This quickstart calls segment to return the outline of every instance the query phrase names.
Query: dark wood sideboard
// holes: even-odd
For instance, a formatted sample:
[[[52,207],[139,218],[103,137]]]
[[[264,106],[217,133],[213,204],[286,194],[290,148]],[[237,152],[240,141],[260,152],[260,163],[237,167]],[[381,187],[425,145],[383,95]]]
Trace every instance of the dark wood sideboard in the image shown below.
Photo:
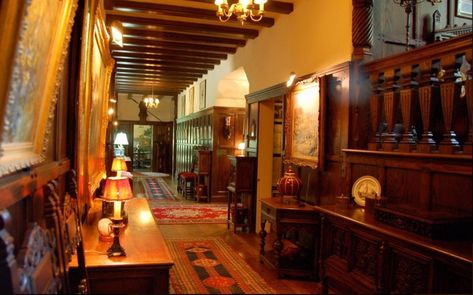
[[[318,260],[319,234],[319,219],[317,214],[312,206],[303,203],[295,204],[287,204],[283,203],[280,197],[261,199],[261,228],[260,261],[268,265],[277,269],[279,278],[286,275],[293,276],[308,276],[314,279],[318,280]],[[268,230],[269,235],[267,240]]]
[[[156,224],[146,200],[142,198],[135,198],[126,203],[125,209],[128,214],[128,226],[120,232],[120,243],[126,252],[127,256],[109,258],[106,253],[112,242],[104,242],[99,240],[99,234],[97,228],[97,222],[101,217],[101,201],[95,201],[92,211],[88,216],[87,220],[83,227],[85,258],[90,288],[90,293],[95,294],[99,293],[158,294],[169,294],[169,272],[174,263],[159,228]],[[72,276],[77,265],[72,264],[71,269]]]
[[[365,212],[365,208],[354,205],[343,206],[335,205],[314,206],[314,209],[320,214],[321,224],[320,275],[326,294],[330,287],[331,292],[372,294],[377,293],[398,293],[402,294],[421,293],[460,293],[471,294],[472,290],[472,240],[448,241],[435,240],[392,227],[376,220],[374,214]]]

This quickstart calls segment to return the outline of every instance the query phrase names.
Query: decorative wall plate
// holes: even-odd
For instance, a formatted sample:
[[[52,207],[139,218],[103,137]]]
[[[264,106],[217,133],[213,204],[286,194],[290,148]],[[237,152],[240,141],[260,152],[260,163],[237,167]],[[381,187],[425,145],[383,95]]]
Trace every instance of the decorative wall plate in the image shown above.
[[[355,181],[352,187],[352,194],[356,203],[361,206],[365,206],[365,199],[367,198],[380,199],[381,193],[381,186],[379,182],[375,177],[371,176],[362,176]]]

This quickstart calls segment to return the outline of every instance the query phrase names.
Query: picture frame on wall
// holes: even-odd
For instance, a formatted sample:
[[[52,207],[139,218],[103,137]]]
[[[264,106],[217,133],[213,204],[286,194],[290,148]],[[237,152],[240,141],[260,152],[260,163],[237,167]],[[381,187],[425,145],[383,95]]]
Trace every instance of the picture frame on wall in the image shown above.
[[[54,115],[55,107],[71,33],[74,16],[78,5],[76,1],[65,1],[59,0],[51,1],[33,0],[27,2],[19,13],[19,25],[18,36],[10,36],[17,40],[13,54],[13,68],[5,73],[9,75],[9,84],[5,87],[6,99],[0,101],[0,109],[5,120],[0,125],[0,177],[45,161],[51,125]],[[38,36],[48,36],[47,40]]]
[[[189,105],[190,111],[189,109],[189,114],[192,114],[194,111],[194,88],[193,86],[189,88]]]
[[[298,82],[292,90],[288,98],[288,107],[286,111],[286,148],[285,152],[284,163],[300,166],[306,166],[315,169],[323,169],[323,153],[324,155],[323,139],[325,135],[325,109],[323,85],[322,79],[314,75],[308,79]]]
[[[199,89],[199,110],[205,109],[206,107],[206,80],[204,80],[200,82]]]
[[[473,0],[456,0],[455,6],[456,16],[459,17],[467,18],[471,19],[473,14],[472,15]]]

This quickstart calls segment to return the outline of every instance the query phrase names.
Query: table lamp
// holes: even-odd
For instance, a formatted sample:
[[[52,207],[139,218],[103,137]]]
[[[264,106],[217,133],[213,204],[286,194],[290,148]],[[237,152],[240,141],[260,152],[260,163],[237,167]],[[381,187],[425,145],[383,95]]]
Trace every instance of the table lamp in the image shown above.
[[[114,145],[118,145],[118,153],[115,153],[115,156],[125,156],[124,149],[123,145],[129,145],[126,133],[122,132],[118,132],[115,138]]]
[[[134,197],[128,179],[124,177],[109,177],[106,181],[103,197],[102,198],[106,201],[114,203],[114,208],[113,215],[111,219],[113,223],[112,225],[114,237],[113,239],[113,243],[107,251],[108,257],[117,256],[126,256],[124,248],[120,245],[119,240],[119,236],[120,228],[124,226],[123,221],[122,212],[122,202],[132,199]]]
[[[111,171],[116,172],[116,176],[119,177],[123,176],[122,175],[122,171],[127,171],[127,166],[124,158],[122,157],[115,157],[113,160],[112,164]]]

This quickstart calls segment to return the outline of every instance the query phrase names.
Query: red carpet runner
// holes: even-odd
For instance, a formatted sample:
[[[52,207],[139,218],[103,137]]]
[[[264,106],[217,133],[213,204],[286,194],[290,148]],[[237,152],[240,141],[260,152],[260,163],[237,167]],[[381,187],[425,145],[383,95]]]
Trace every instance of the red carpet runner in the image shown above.
[[[151,209],[156,219],[158,224],[210,224],[227,223],[227,204],[189,204],[181,203],[176,205],[164,204]]]
[[[220,238],[209,239],[175,240],[167,240],[168,247],[175,262],[170,274],[172,291],[178,294],[271,294],[275,291],[268,286],[264,280],[228,245]]]

